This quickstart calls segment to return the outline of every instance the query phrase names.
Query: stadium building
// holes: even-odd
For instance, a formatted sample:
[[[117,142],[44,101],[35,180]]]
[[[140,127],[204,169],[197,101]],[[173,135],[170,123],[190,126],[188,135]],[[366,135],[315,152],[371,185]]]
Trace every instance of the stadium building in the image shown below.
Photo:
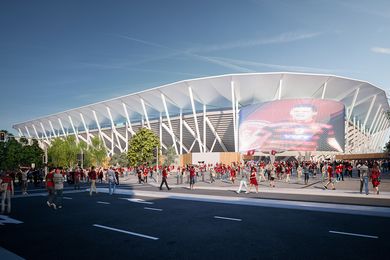
[[[275,150],[279,152],[308,152],[319,153],[323,152],[348,154],[381,152],[389,137],[390,123],[386,113],[390,109],[385,91],[367,82],[338,76],[297,73],[251,73],[249,74],[232,74],[180,81],[112,99],[15,124],[13,128],[17,130],[20,136],[35,138],[49,145],[52,138],[75,135],[77,141],[91,143],[91,137],[99,136],[104,142],[110,154],[127,151],[128,140],[142,127],[147,127],[158,135],[163,150],[172,145],[178,155],[213,153],[237,152],[245,153],[249,151],[260,153]]]

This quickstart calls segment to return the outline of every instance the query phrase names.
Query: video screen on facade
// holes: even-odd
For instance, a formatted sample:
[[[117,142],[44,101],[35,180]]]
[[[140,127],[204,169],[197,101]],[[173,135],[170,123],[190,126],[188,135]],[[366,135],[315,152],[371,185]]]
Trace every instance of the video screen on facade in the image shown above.
[[[265,152],[270,151],[334,151],[343,152],[345,143],[345,135],[344,131],[345,125],[345,109],[342,103],[330,100],[314,99],[288,99],[273,101],[251,105],[241,109],[239,115],[239,148],[240,152],[256,151],[261,151]]]

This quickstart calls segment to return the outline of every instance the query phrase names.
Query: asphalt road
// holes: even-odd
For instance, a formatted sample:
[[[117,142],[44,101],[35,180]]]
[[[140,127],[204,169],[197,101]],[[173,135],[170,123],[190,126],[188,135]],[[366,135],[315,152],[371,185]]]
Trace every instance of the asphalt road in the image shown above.
[[[53,210],[46,205],[46,198],[42,196],[19,198],[13,200],[13,213],[9,216],[24,223],[0,225],[0,246],[26,259],[176,259],[349,259],[361,259],[388,258],[388,241],[390,241],[390,218],[374,217],[356,215],[237,205],[140,197],[132,198],[128,196],[115,195],[111,196],[101,193],[90,197],[87,192],[65,194],[64,209]],[[328,231],[352,233],[356,235],[333,233]],[[366,235],[371,237],[355,236]]]

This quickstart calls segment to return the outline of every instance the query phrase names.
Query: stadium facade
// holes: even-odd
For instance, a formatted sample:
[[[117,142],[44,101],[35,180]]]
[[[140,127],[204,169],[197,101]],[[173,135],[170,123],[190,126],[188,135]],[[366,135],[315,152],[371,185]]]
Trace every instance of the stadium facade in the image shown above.
[[[77,142],[83,141],[90,144],[92,137],[99,136],[104,142],[110,154],[127,151],[128,140],[142,127],[147,127],[158,135],[163,149],[173,146],[178,154],[216,152],[239,152],[239,134],[240,110],[245,107],[264,102],[293,99],[331,100],[343,103],[345,110],[343,152],[347,154],[360,153],[381,152],[390,135],[390,122],[386,113],[390,109],[385,91],[367,82],[331,75],[326,75],[295,73],[251,73],[249,74],[233,74],[185,80],[81,107],[15,124],[13,128],[17,130],[22,137],[37,138],[48,145],[53,138],[75,135]]]

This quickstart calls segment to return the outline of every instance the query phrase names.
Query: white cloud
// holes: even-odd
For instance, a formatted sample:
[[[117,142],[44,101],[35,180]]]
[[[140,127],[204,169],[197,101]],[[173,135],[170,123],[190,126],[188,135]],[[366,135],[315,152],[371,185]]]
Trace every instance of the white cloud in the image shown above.
[[[299,66],[284,65],[276,64],[265,63],[259,62],[251,61],[235,59],[220,58],[216,57],[212,57],[210,58],[221,60],[219,61],[237,65],[238,66],[243,66],[255,68],[258,67],[265,67],[278,70],[285,71],[305,72],[320,73],[333,73],[337,71],[335,70],[311,67]]]
[[[217,44],[194,48],[187,50],[190,52],[208,52],[226,50],[237,48],[251,47],[261,45],[273,44],[282,43],[292,42],[301,40],[313,38],[318,36],[322,33],[317,32],[313,33],[296,33],[288,32],[290,33],[285,33],[272,37],[264,38],[250,39],[231,42],[221,44]]]
[[[390,48],[377,47],[373,47],[372,49],[371,47],[371,51],[375,53],[386,54],[390,54]]]

